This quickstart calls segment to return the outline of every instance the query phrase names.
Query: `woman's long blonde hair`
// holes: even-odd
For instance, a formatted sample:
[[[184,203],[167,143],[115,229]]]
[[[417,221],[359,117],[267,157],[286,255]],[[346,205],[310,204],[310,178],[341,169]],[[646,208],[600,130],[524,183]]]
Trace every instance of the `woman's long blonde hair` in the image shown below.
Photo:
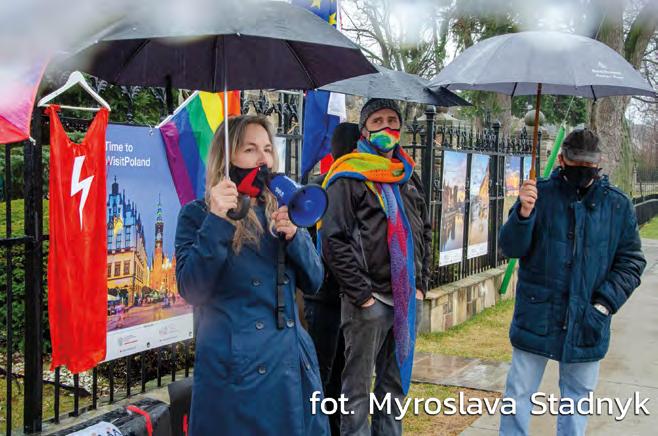
[[[225,120],[217,129],[212,140],[208,155],[207,164],[205,195],[206,204],[210,207],[210,189],[225,178],[224,126]],[[236,227],[232,245],[233,251],[238,254],[244,244],[248,244],[255,248],[259,247],[260,240],[264,233],[264,229],[254,211],[251,207],[246,217],[238,221],[225,218]],[[231,156],[243,146],[244,135],[248,126],[253,123],[265,128],[274,149],[274,135],[272,126],[264,116],[258,115],[242,115],[228,118],[229,134],[229,147]],[[269,230],[274,234],[274,224],[271,220],[271,216],[278,208],[276,197],[267,189],[264,189],[259,200],[264,201],[266,209],[266,218]],[[278,158],[275,148],[273,154],[273,164],[272,171],[278,171]]]

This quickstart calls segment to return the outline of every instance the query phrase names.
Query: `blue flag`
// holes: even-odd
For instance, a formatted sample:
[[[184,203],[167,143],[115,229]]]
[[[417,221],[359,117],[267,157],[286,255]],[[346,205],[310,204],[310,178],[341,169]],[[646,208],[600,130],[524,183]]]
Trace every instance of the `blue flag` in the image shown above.
[[[341,121],[340,116],[329,114],[328,109],[331,93],[326,91],[309,91],[306,96],[305,101],[303,123],[302,166],[302,176],[306,175],[325,156],[330,153],[331,147],[331,137],[335,128]]]
[[[345,108],[344,97],[324,91],[309,91],[306,96],[304,109],[303,128],[302,161],[302,176],[306,175],[321,160],[330,153],[330,143],[334,128],[345,118]],[[337,28],[337,0],[292,0],[292,4],[302,7],[312,12],[333,26]]]

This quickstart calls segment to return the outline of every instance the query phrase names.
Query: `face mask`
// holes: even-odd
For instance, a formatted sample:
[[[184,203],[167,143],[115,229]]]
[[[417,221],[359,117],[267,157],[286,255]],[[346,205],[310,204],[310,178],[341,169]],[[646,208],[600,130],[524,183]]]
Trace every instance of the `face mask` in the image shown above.
[[[231,165],[229,172],[230,179],[237,185],[238,192],[253,198],[258,197],[261,193],[266,185],[266,177],[269,171],[267,167],[264,165],[254,168],[241,168]]]
[[[588,186],[592,180],[598,177],[601,168],[597,168],[578,166],[572,166],[564,164],[562,171],[567,180],[567,182],[576,188],[584,188]]]
[[[399,144],[400,138],[400,129],[394,129],[388,127],[375,131],[369,131],[369,141],[376,150],[382,153],[386,153],[391,151],[395,149]]]

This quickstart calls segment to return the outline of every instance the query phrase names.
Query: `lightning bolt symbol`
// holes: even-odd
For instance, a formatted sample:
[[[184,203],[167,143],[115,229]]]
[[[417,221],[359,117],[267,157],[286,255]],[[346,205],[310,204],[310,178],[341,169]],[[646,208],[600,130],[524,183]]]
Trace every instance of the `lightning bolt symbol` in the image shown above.
[[[94,176],[91,176],[81,181],[80,178],[81,170],[86,156],[78,156],[75,157],[71,183],[71,197],[72,197],[82,190],[82,194],[79,209],[80,225],[82,230],[83,224],[83,211],[89,192]]]

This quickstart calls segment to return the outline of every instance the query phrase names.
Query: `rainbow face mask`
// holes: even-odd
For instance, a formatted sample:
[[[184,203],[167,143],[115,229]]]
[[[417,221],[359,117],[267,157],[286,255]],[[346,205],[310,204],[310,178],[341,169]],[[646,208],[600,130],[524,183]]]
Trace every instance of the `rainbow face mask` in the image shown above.
[[[388,127],[375,131],[369,131],[369,141],[376,150],[381,153],[387,153],[395,149],[399,145],[401,132],[400,129],[393,129]]]

